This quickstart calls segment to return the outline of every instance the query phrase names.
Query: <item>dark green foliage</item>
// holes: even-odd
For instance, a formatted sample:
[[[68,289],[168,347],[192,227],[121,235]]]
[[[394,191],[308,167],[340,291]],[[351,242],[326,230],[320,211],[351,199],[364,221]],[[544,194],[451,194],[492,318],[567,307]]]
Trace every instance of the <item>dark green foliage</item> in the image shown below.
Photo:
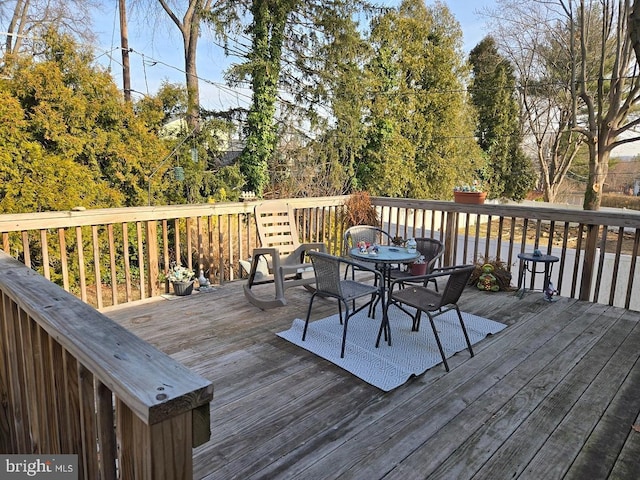
[[[50,32],[45,36],[43,53],[37,57],[18,57],[9,61],[5,70],[11,76],[0,84],[0,94],[5,98],[6,107],[0,110],[0,124],[13,125],[5,144],[9,147],[0,158],[0,181],[4,186],[0,194],[0,210],[4,212],[24,212],[48,210],[67,210],[80,205],[88,208],[138,205],[145,202],[147,159],[163,155],[165,147],[134,114],[130,106],[124,103],[110,75],[92,64],[92,52],[81,49],[69,38]]]
[[[463,60],[459,54],[461,35],[459,26],[443,3],[427,8],[421,0],[406,0],[396,9],[391,9],[373,20],[370,41],[375,52],[365,68],[368,101],[366,112],[365,146],[360,157],[357,172],[359,184],[374,195],[419,198],[451,198],[454,185],[464,180],[470,181],[474,170],[482,167],[482,157],[473,137],[473,113],[465,101],[463,83],[466,73]]]
[[[487,188],[490,198],[508,198],[521,201],[534,186],[535,178],[531,163],[524,154],[521,147],[523,137],[521,133],[519,105],[515,97],[515,87],[516,81],[513,69],[507,60],[499,54],[493,38],[487,36],[471,51],[469,59],[473,69],[473,83],[470,89],[471,98],[478,114],[476,137],[487,158],[487,165],[479,174],[483,183]]]

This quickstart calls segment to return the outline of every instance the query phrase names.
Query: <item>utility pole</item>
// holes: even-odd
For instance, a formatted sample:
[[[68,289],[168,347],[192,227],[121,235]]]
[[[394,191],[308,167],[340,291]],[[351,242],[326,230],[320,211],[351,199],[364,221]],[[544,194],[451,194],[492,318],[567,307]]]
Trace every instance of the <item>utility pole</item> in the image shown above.
[[[127,103],[131,101],[130,63],[129,60],[128,31],[126,15],[126,7],[125,0],[119,0],[119,16],[120,22],[121,44],[122,61],[123,71],[123,83],[124,99]]]

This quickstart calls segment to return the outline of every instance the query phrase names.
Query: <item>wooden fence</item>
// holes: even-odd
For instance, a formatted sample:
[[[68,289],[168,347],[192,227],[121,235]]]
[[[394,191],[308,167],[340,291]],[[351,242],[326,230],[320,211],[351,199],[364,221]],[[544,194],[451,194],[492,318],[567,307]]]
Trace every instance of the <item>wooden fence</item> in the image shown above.
[[[514,281],[518,280],[522,265],[516,254],[540,249],[543,253],[558,256],[559,261],[553,272],[552,280],[561,295],[640,311],[640,298],[632,293],[640,284],[640,273],[637,266],[640,243],[640,212],[631,210],[607,209],[595,212],[557,206],[527,205],[512,205],[494,204],[474,205],[407,199],[374,198],[374,203],[380,211],[383,225],[391,234],[405,237],[433,236],[445,242],[445,254],[441,262],[446,265],[477,262],[487,258],[498,258],[512,267]],[[543,278],[532,276],[528,288],[541,287]]]
[[[0,215],[0,232],[4,251],[82,300],[100,309],[104,307],[155,296],[168,291],[168,285],[160,279],[171,264],[178,263],[198,271],[203,270],[211,282],[219,284],[242,277],[238,261],[249,257],[257,239],[253,210],[256,202],[127,208],[10,215]],[[302,238],[309,241],[325,241],[332,245],[341,238],[341,210],[346,197],[292,200],[298,210]]]

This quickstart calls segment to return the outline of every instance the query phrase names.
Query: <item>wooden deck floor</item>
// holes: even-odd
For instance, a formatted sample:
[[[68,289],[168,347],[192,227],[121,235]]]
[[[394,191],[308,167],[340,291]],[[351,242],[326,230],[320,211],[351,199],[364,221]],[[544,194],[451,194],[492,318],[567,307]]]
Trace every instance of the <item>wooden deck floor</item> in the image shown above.
[[[461,303],[462,309],[509,325],[504,331],[475,345],[476,357],[470,358],[466,350],[452,357],[450,374],[440,365],[391,392],[384,393],[326,361],[277,337],[274,333],[289,328],[294,317],[304,318],[309,295],[302,287],[288,290],[289,306],[264,312],[257,309],[244,300],[240,283],[230,283],[211,293],[112,308],[104,313],[214,383],[211,441],[194,451],[194,479],[435,479],[556,479],[640,479],[640,434],[633,428],[640,423],[640,313],[563,298],[553,304],[544,301],[540,292],[530,292],[521,300],[508,293],[487,294],[470,288]],[[321,300],[314,315],[318,318],[334,313],[335,304]]]

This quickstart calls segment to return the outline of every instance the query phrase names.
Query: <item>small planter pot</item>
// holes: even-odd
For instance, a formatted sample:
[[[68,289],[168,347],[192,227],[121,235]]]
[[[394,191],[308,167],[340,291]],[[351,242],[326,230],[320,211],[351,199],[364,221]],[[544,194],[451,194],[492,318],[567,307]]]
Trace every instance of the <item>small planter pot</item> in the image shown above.
[[[454,192],[454,199],[456,203],[471,204],[483,204],[486,198],[487,192]]]
[[[426,274],[427,264],[425,263],[420,264],[418,263],[412,263],[410,269],[410,274],[416,276],[420,275],[424,275]]]
[[[193,292],[193,288],[194,282],[190,281],[191,282],[172,282],[174,292],[176,296],[184,296],[189,295]]]

